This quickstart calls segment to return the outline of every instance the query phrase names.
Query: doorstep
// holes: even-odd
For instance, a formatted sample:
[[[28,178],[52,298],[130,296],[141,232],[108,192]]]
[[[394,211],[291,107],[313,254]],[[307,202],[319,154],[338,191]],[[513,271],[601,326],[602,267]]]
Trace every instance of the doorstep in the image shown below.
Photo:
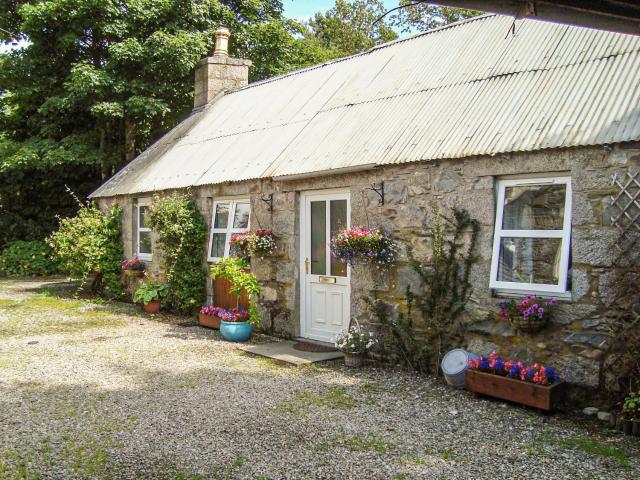
[[[297,366],[336,359],[343,358],[343,353],[338,351],[330,352],[308,352],[296,350],[293,347],[296,342],[292,341],[280,341],[257,344],[240,345],[237,348],[245,352],[270,358]]]

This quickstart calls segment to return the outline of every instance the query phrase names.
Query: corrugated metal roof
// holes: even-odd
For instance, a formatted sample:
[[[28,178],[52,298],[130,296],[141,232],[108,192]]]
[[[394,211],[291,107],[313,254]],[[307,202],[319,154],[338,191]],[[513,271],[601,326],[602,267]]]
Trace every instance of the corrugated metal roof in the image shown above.
[[[93,198],[259,178],[301,174],[372,164],[379,165],[437,159],[640,140],[640,37],[530,20],[518,22],[516,36],[509,34],[512,17],[483,16],[378,47],[365,53],[252,84],[220,97],[204,110],[196,112],[97,190]]]

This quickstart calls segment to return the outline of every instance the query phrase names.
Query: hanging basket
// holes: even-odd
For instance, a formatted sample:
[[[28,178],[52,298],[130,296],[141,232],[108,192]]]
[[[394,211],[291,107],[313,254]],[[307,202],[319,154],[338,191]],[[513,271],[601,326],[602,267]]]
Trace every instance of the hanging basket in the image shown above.
[[[524,317],[510,317],[509,320],[512,326],[516,329],[522,332],[529,333],[536,333],[542,330],[546,326],[547,322],[547,318],[543,317],[542,319],[534,318],[525,319]]]
[[[355,368],[359,368],[363,365],[364,357],[364,353],[355,353],[343,352],[344,354],[345,366]]]

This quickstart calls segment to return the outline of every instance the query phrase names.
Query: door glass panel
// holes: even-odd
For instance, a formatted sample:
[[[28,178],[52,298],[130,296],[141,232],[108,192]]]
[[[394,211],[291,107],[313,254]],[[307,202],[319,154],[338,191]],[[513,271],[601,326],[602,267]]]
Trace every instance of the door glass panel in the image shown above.
[[[502,228],[506,230],[563,230],[566,189],[566,185],[560,185],[532,185],[508,187],[505,190],[505,202]]]
[[[217,204],[216,209],[214,221],[214,228],[226,229],[228,224],[229,208],[229,204]]]
[[[244,229],[248,228],[249,225],[250,207],[248,203],[237,203],[235,208],[234,221],[233,228]]]
[[[337,234],[340,229],[344,228],[348,225],[347,218],[347,200],[330,200],[330,230],[332,239]],[[330,266],[331,270],[331,275],[336,276],[347,276],[347,265],[344,263],[333,258],[332,257]]]
[[[558,238],[501,238],[498,272],[498,280],[507,282],[528,283],[555,285],[559,284],[559,273],[562,239]]]
[[[226,235],[225,233],[213,233],[211,246],[210,257],[215,258],[223,258],[224,256],[225,245]]]
[[[152,254],[151,232],[149,231],[139,231],[139,254]]]
[[[326,201],[312,201],[311,206],[311,274],[318,275],[326,275],[327,244],[326,233]]]

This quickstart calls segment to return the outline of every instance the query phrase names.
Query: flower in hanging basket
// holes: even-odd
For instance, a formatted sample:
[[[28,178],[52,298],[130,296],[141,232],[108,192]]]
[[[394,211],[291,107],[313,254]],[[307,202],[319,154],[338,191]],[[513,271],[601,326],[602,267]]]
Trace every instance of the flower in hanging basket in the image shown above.
[[[251,255],[262,257],[274,256],[277,251],[277,245],[276,243],[277,237],[271,230],[261,229],[255,232],[251,237],[249,242],[250,246],[249,246]]]
[[[250,255],[250,249],[251,239],[253,235],[251,231],[248,231],[240,233],[236,233],[232,235],[229,242],[231,251],[233,256],[248,259]]]
[[[121,269],[124,271],[145,271],[146,265],[136,256],[130,259],[126,259],[121,262]]]
[[[483,356],[469,360],[469,368],[493,374],[507,377],[527,382],[535,383],[541,385],[549,385],[558,383],[559,379],[558,373],[553,369],[538,363],[528,366],[520,361],[509,360],[505,361],[494,351],[487,357]]]
[[[398,250],[397,245],[393,239],[384,231],[378,227],[369,228],[357,226],[349,229],[342,229],[331,239],[331,253],[334,258],[350,265],[359,264],[372,264],[378,267],[388,266],[395,262]]]
[[[556,300],[553,298],[547,300],[530,294],[518,302],[515,300],[505,300],[498,303],[499,311],[498,315],[510,321],[513,326],[518,329],[527,332],[536,332],[542,329],[547,323],[551,313],[552,307],[556,304]]]

